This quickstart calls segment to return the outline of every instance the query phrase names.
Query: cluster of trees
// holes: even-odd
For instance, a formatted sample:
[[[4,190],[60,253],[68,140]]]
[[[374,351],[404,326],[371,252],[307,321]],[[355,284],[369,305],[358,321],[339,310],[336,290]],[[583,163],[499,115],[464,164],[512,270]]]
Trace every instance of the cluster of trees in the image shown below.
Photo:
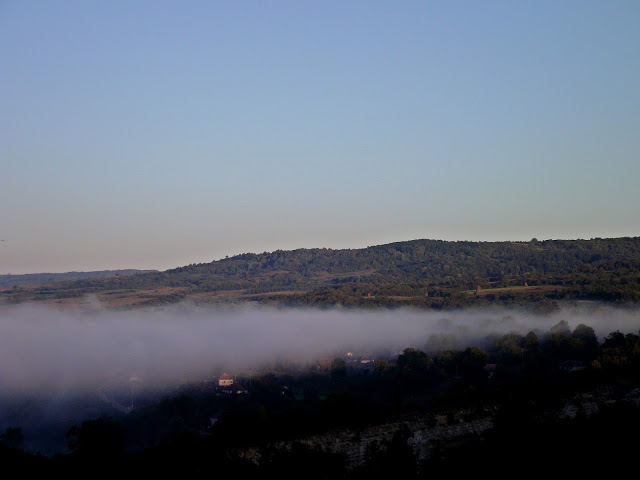
[[[219,395],[202,385],[190,385],[175,394],[121,416],[89,419],[67,431],[70,452],[49,457],[24,452],[21,447],[24,438],[18,425],[7,429],[0,437],[0,457],[7,468],[19,467],[22,473],[79,473],[99,469],[103,472],[202,474],[209,472],[250,476],[277,473],[280,478],[371,478],[374,474],[402,472],[405,478],[423,478],[438,473],[467,473],[490,465],[504,473],[527,464],[529,471],[542,472],[550,467],[585,473],[591,472],[586,463],[575,463],[585,455],[630,455],[635,444],[619,432],[640,427],[639,405],[624,400],[624,395],[640,387],[640,334],[613,331],[600,343],[591,327],[581,324],[572,329],[562,320],[548,331],[488,336],[481,344],[459,349],[448,348],[445,342],[427,342],[423,348],[405,348],[399,355],[378,359],[371,370],[354,367],[340,355],[334,358],[328,371],[266,373],[253,379],[247,395]],[[303,441],[308,436],[337,431],[361,432],[366,426],[381,425],[411,415],[426,419],[433,427],[443,415],[454,426],[462,412],[467,420],[492,414],[493,428],[482,435],[463,436],[434,443],[429,457],[420,459],[410,445],[411,428],[400,429],[386,439],[368,443],[364,460],[353,466],[345,456]],[[566,419],[558,415],[564,401],[604,389],[614,396],[600,403],[598,411]],[[289,442],[290,449],[278,447],[278,442]],[[616,465],[609,464],[609,472],[616,471]]]

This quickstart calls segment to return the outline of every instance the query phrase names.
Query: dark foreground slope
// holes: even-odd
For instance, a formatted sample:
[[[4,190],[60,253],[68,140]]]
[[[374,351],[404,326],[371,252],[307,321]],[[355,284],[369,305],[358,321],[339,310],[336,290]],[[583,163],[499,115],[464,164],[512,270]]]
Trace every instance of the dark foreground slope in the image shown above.
[[[17,288],[2,291],[0,299],[11,304],[31,300],[56,300],[80,298],[92,293],[111,306],[151,305],[176,302],[187,298],[202,302],[252,301],[293,305],[343,305],[364,307],[410,305],[432,308],[450,308],[491,304],[511,305],[536,303],[541,309],[552,308],[554,301],[584,299],[611,302],[637,302],[640,298],[640,237],[579,240],[553,240],[521,242],[484,242],[416,240],[357,249],[305,249],[243,254],[207,263],[189,265],[165,271],[89,280],[81,280],[21,289]]]

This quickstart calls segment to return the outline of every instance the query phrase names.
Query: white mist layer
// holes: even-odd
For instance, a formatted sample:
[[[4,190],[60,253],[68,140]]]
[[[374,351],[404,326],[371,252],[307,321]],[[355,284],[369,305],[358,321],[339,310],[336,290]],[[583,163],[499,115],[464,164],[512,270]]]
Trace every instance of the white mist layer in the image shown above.
[[[410,310],[369,311],[255,308],[207,308],[183,304],[169,308],[115,312],[97,307],[91,311],[72,309],[47,309],[34,306],[0,306],[0,391],[6,394],[64,394],[97,387],[106,383],[137,378],[142,384],[171,386],[181,382],[207,378],[222,368],[239,370],[283,359],[308,361],[346,351],[373,353],[377,351],[397,352],[408,345],[423,349],[435,336],[448,336],[458,349],[474,344],[493,334],[503,334],[513,331],[524,335],[530,330],[544,332],[563,319],[573,328],[581,323],[593,327],[601,343],[610,332],[639,333],[640,316],[637,310],[604,308],[562,310],[552,315],[542,316],[508,310],[433,312]]]

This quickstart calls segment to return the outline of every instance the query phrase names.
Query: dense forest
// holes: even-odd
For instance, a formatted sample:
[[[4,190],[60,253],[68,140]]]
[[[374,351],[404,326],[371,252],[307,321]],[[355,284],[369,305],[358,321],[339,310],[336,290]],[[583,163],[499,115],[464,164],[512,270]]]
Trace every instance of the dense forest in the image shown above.
[[[82,475],[99,470],[102,474],[229,475],[242,478],[273,475],[279,478],[350,479],[394,477],[430,479],[434,475],[468,474],[486,470],[499,477],[548,473],[580,475],[623,474],[632,462],[640,419],[640,334],[614,331],[599,341],[592,328],[581,323],[571,330],[564,320],[547,330],[486,337],[483,343],[462,349],[405,348],[401,353],[366,364],[350,354],[338,355],[328,363],[266,370],[250,378],[240,376],[234,381],[247,387],[230,393],[211,383],[188,384],[166,396],[121,414],[88,418],[63,432],[69,451],[49,456],[23,449],[28,440],[20,425],[9,426],[0,436],[0,458],[5,470],[17,469],[21,474]]]
[[[436,309],[491,305],[527,305],[545,312],[554,308],[558,302],[584,299],[618,303],[636,303],[640,298],[640,237],[579,240],[532,240],[528,242],[488,242],[415,240],[357,249],[336,250],[323,248],[243,254],[207,263],[193,264],[169,270],[26,286],[14,285],[1,291],[0,300],[9,303],[80,298],[90,294],[96,295],[106,303],[124,307],[168,304],[187,299],[208,303],[247,301],[285,305],[329,306],[336,305],[370,308],[406,305]]]

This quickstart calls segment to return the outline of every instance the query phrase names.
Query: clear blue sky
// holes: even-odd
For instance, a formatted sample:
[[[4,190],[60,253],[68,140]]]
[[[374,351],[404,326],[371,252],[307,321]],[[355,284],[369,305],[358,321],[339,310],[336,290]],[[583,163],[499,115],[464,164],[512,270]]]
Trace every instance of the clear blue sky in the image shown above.
[[[640,236],[640,3],[636,1],[187,1],[0,1],[0,240],[0,274],[131,268],[165,269],[241,253],[315,247],[350,248],[421,238],[453,240],[513,240]]]

